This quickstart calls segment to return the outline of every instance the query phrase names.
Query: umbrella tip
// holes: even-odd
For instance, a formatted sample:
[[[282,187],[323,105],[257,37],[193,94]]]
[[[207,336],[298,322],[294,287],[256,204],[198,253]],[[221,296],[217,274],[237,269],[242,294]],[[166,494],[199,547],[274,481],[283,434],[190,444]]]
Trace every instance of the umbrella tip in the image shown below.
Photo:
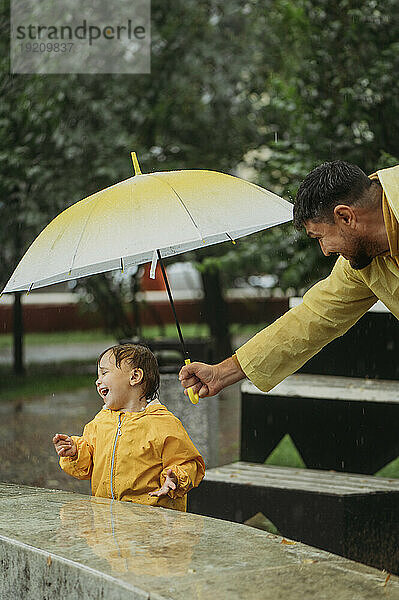
[[[135,175],[139,175],[142,174],[139,163],[137,157],[136,152],[131,152],[131,156],[133,164]]]

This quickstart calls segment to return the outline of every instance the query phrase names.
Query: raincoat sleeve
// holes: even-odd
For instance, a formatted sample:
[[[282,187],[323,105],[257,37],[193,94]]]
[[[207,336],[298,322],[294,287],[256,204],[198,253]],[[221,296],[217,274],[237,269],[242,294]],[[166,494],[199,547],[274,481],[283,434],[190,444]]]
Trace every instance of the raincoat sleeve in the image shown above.
[[[178,480],[177,486],[176,490],[172,490],[167,494],[172,498],[183,497],[192,487],[197,487],[204,477],[205,471],[205,465],[203,459],[194,445],[184,428],[178,420],[168,434],[164,441],[162,452],[162,459],[163,469],[160,476],[161,486],[164,484],[167,474],[168,469],[172,469]]]
[[[290,310],[272,324],[259,333],[237,350],[236,355],[242,369],[247,377],[261,390],[267,392],[289,375],[296,371],[327,344],[344,333],[378,300],[363,280],[359,272],[351,268],[348,261],[339,257],[330,275],[325,279],[316,284],[304,295],[302,304]]]
[[[85,426],[82,436],[71,436],[77,448],[77,453],[75,457],[60,457],[60,466],[64,471],[78,479],[90,479],[92,474],[93,464],[94,442],[95,425],[91,422]]]

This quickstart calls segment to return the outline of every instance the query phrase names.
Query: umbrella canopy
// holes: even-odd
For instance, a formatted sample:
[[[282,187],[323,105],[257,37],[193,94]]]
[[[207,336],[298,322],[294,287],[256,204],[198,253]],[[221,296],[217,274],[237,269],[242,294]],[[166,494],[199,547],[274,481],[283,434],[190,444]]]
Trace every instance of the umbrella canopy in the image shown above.
[[[136,175],[79,201],[58,215],[36,238],[18,265],[2,293],[34,289],[72,279],[149,262],[159,256],[163,258],[208,245],[238,238],[274,226],[292,219],[292,205],[273,193],[239,178],[217,172],[201,170],[187,170],[141,174],[135,156]]]

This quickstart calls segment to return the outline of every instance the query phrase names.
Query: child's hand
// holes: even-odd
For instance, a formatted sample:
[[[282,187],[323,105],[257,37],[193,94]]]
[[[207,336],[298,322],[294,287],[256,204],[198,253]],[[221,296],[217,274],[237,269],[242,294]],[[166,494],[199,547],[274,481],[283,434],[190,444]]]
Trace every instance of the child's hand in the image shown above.
[[[158,490],[149,493],[150,496],[157,496],[159,497],[166,496],[170,490],[175,490],[177,487],[178,480],[176,476],[171,469],[169,469],[164,483],[162,487]]]
[[[76,446],[71,437],[65,434],[61,434],[57,433],[53,438],[53,442],[55,449],[57,453],[60,457],[72,457],[76,455],[77,451]]]

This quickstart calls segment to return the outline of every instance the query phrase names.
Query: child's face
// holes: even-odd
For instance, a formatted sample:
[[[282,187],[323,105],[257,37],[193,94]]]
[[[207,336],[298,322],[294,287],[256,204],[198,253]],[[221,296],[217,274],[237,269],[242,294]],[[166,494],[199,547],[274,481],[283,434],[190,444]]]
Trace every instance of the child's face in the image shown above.
[[[135,384],[140,382],[135,375],[135,371],[142,371],[139,369],[132,369],[124,360],[118,368],[115,362],[115,358],[111,350],[102,357],[98,366],[98,377],[96,383],[97,390],[104,402],[105,408],[113,410],[120,410],[127,407],[139,386]]]

